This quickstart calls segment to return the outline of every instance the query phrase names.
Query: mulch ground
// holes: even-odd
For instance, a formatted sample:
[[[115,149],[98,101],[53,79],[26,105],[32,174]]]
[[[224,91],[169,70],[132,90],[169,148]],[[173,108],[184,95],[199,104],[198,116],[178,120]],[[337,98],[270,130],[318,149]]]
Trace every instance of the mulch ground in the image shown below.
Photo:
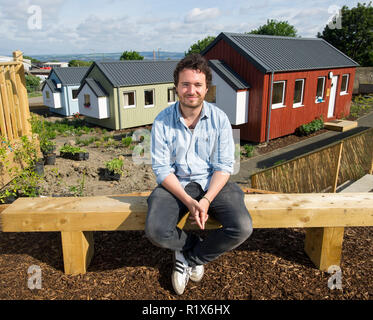
[[[145,238],[144,233],[139,231],[113,232],[95,232],[95,253],[87,273],[83,275],[64,275],[60,234],[56,232],[16,233],[0,233],[0,299],[35,300],[84,300],[88,299],[101,300],[154,300],[177,300],[181,299],[192,300],[246,300],[250,299],[261,300],[298,300],[302,299],[311,300],[317,299],[334,300],[371,300],[373,296],[373,227],[345,228],[345,234],[341,267],[342,277],[342,290],[328,288],[328,279],[333,275],[317,270],[303,250],[305,233],[304,229],[255,229],[251,237],[244,243],[233,251],[227,253],[205,266],[205,275],[201,283],[189,283],[183,296],[177,296],[173,291],[170,278],[172,267],[171,252],[154,246]],[[29,289],[28,281],[31,276],[28,272],[29,267],[35,265],[40,267],[42,276],[41,289]],[[199,231],[200,236],[205,237],[208,231]]]

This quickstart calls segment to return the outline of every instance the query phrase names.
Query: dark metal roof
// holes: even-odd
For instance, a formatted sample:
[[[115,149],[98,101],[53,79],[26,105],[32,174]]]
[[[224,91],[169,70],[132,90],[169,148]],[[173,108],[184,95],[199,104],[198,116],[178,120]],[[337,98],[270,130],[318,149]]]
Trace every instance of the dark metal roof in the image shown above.
[[[148,84],[169,83],[174,81],[173,76],[173,72],[178,62],[175,60],[155,60],[157,61],[149,60],[137,60],[135,61],[110,61],[96,62],[94,63],[105,75],[114,87],[144,85]]]
[[[246,34],[228,33],[221,33],[201,54],[207,53],[217,42],[223,39],[244,56],[260,70],[266,73],[270,72],[293,71],[303,70],[326,69],[359,66],[356,62],[324,40],[319,38],[301,38],[273,36]]]
[[[89,68],[90,67],[57,67],[52,69],[56,74],[61,81],[62,85],[80,85],[80,84],[82,80]]]
[[[217,60],[209,60],[209,66],[228,84],[235,90],[242,90],[249,89],[250,87],[236,72],[225,63],[223,61]]]
[[[78,93],[80,92],[81,88],[83,88],[86,83],[89,87],[90,87],[97,97],[101,97],[108,96],[108,95],[102,86],[95,80],[91,78],[86,78],[79,89]]]
[[[61,90],[57,88],[55,82],[50,79],[46,79],[43,85],[41,90],[43,90],[46,84],[47,85],[48,85],[51,90],[53,93],[60,92],[61,92]]]

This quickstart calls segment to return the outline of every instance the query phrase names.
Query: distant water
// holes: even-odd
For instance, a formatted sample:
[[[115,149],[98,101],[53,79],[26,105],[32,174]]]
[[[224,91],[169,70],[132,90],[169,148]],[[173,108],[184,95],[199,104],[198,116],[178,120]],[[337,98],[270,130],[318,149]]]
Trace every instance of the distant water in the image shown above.
[[[72,60],[93,61],[100,61],[119,60],[122,52],[118,53],[100,53],[78,54],[74,54],[54,55],[50,54],[40,55],[29,55],[30,56],[43,62],[51,61],[55,60],[61,62],[68,62]],[[158,60],[169,60],[167,59],[175,60],[179,60],[184,57],[184,53],[178,52],[166,52],[160,51],[159,53],[155,51],[155,58]],[[139,52],[140,55],[144,56],[144,59],[154,59],[153,52]],[[27,53],[24,55],[28,55]]]

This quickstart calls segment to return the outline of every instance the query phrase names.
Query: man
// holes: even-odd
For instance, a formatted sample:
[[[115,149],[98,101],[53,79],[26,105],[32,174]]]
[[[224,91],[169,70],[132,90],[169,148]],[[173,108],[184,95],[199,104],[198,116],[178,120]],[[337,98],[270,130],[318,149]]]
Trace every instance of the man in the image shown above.
[[[244,194],[237,184],[228,182],[234,163],[234,144],[231,125],[225,113],[220,109],[204,100],[212,79],[211,72],[205,59],[200,54],[192,54],[180,61],[174,70],[174,82],[179,101],[160,112],[153,123],[151,143],[152,166],[158,185],[148,198],[148,211],[145,230],[147,236],[151,242],[158,246],[174,250],[174,267],[171,278],[174,289],[179,296],[183,293],[189,279],[198,282],[203,278],[205,264],[215,259],[223,253],[236,247],[245,241],[252,233],[251,217],[244,204]],[[177,228],[178,221],[189,211],[191,220],[203,230],[209,214],[222,224],[222,228],[210,231],[206,239],[202,241],[199,237]]]

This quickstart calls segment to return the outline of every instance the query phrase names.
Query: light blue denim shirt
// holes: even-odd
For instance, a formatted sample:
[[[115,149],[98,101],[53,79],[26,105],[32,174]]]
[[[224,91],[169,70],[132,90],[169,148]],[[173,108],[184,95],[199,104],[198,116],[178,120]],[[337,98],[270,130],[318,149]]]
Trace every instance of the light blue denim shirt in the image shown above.
[[[161,184],[166,177],[171,173],[175,174],[184,188],[191,181],[199,183],[203,190],[207,190],[209,186],[212,175],[215,171],[223,171],[232,174],[234,163],[234,143],[232,129],[231,125],[227,116],[223,111],[214,105],[204,101],[200,118],[193,132],[187,127],[179,109],[179,101],[172,105],[161,111],[155,119],[152,127],[151,142],[151,148],[152,168],[156,176],[157,183]]]

